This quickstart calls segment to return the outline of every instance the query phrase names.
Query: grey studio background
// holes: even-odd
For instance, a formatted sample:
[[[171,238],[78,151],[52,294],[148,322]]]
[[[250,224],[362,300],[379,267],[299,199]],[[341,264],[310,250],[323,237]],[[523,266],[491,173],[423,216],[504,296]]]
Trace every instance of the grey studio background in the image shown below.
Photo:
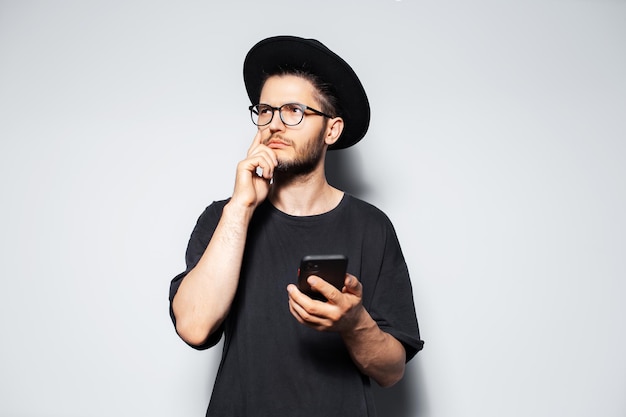
[[[0,1],[0,248],[2,280],[0,370],[0,416],[204,416],[221,350],[195,352],[178,339],[168,318],[168,281],[184,268],[184,249],[196,219],[206,205],[231,194],[236,163],[242,158],[254,134],[242,79],[242,60],[252,44],[269,35],[292,34],[317,38],[344,57],[357,70],[370,96],[373,116],[368,137],[354,148],[331,155],[330,180],[385,210],[395,224],[411,271],[425,349],[409,366],[403,383],[377,394],[381,417],[588,416],[626,416],[626,279],[625,275],[626,193],[626,2],[617,0],[443,1],[394,0],[293,2],[125,1],[5,1]]]

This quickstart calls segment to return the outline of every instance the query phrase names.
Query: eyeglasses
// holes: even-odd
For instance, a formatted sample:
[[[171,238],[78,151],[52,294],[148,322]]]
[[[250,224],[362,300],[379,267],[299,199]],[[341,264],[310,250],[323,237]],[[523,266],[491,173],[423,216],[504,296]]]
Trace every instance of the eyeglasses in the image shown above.
[[[279,111],[279,116],[282,122],[287,126],[295,126],[302,122],[306,110],[310,111],[314,114],[330,118],[332,117],[320,111],[299,103],[288,103],[279,107],[275,107],[265,104],[258,104],[249,107],[253,123],[258,126],[265,126],[271,123],[274,115],[275,111]]]

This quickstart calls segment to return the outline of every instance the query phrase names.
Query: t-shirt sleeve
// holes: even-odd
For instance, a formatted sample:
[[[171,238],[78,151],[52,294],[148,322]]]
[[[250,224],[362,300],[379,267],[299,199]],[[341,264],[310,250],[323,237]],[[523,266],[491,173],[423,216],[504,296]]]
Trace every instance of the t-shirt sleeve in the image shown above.
[[[170,316],[175,327],[176,325],[176,319],[172,307],[172,303],[180,285],[188,273],[196,266],[203,254],[216,228],[221,216],[223,208],[227,201],[214,202],[205,209],[198,219],[196,224],[192,232],[188,243],[185,257],[186,261],[186,270],[173,278],[170,284],[169,299],[169,308]],[[218,330],[211,334],[205,343],[201,345],[189,345],[196,349],[206,349],[211,347],[218,343],[224,330],[221,326]]]
[[[375,290],[372,294],[372,298],[369,312],[380,328],[391,335],[403,344],[405,349],[407,362],[415,356],[423,347],[424,342],[421,338],[416,313],[412,286],[407,266],[395,231],[389,219],[385,218],[383,235],[381,239],[384,243],[382,257],[380,261],[380,270]]]

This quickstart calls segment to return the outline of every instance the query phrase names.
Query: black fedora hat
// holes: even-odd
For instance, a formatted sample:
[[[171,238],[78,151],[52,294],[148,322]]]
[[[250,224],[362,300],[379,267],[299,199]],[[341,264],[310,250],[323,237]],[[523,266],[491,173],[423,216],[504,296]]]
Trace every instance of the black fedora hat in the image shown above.
[[[292,36],[277,36],[262,40],[252,47],[245,58],[243,72],[246,90],[252,104],[258,104],[263,83],[267,76],[285,69],[296,69],[311,73],[319,77],[322,81],[331,85],[338,101],[339,107],[339,115],[344,119],[344,129],[340,139],[328,149],[342,149],[353,145],[362,139],[368,130],[370,118],[370,108],[366,93],[359,79],[353,69],[340,57],[320,42],[314,39],[308,39]]]

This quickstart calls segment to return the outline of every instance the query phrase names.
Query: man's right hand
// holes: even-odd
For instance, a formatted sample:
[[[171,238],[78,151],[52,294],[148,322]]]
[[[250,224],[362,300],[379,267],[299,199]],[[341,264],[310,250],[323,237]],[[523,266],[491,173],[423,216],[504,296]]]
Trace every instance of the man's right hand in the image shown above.
[[[247,157],[237,165],[237,169],[234,192],[231,201],[246,207],[251,207],[256,208],[261,202],[265,200],[269,192],[274,169],[278,163],[276,155],[272,149],[262,143],[261,139],[262,137],[261,130],[258,130],[250,147],[247,153]]]
[[[182,282],[172,302],[173,311],[176,318],[176,328],[179,335],[188,343],[195,346],[200,346],[206,341],[208,336],[217,330],[230,310],[238,285],[248,226],[251,215],[259,204],[266,199],[277,160],[274,151],[262,143],[261,132],[258,131],[248,151],[247,157],[237,165],[235,188],[230,202],[225,205],[218,224],[201,258],[195,267],[190,271]],[[262,170],[262,175],[257,175],[257,169]]]

